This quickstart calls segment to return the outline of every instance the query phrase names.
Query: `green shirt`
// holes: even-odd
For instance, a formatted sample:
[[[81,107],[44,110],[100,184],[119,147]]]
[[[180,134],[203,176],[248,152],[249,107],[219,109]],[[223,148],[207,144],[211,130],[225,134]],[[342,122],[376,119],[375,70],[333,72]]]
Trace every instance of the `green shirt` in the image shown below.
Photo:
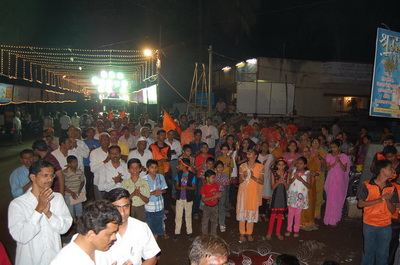
[[[149,185],[148,181],[144,180],[143,178],[139,177],[135,184],[130,177],[129,179],[123,181],[121,187],[129,191],[130,194],[134,192],[136,188],[140,187],[140,192],[143,196],[148,197],[150,197],[150,192]],[[133,196],[132,199],[132,206],[138,207],[143,205],[146,203],[138,196]]]

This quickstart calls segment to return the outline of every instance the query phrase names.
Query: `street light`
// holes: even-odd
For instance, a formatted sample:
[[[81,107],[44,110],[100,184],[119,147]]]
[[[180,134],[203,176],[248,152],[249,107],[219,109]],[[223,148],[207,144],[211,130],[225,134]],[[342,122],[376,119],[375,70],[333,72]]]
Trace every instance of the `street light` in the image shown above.
[[[148,57],[149,57],[153,55],[153,51],[149,49],[145,49],[144,51],[144,55]]]

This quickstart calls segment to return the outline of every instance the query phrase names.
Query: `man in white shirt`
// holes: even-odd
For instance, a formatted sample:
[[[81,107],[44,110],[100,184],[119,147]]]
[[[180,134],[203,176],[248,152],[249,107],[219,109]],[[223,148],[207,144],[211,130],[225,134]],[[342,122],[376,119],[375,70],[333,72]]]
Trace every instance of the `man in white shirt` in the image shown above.
[[[248,124],[249,126],[253,126],[255,122],[256,123],[259,123],[259,120],[256,113],[254,113],[252,118],[249,122]]]
[[[100,264],[99,261],[104,252],[110,249],[117,239],[116,234],[121,223],[121,216],[115,206],[108,202],[102,201],[96,201],[96,202],[85,207],[83,213],[82,222],[79,222],[77,228],[78,234],[74,235],[70,243],[60,251],[52,261],[50,265],[91,265]]]
[[[66,169],[67,162],[67,158],[69,154],[69,152],[72,146],[71,144],[71,140],[69,138],[65,137],[61,137],[59,140],[60,145],[58,149],[57,149],[50,153],[56,158],[59,163],[62,170]]]
[[[171,181],[172,183],[171,188],[172,196],[175,200],[175,187],[173,179],[174,179],[177,174],[177,166],[179,157],[182,155],[182,148],[180,142],[175,139],[174,138],[175,134],[175,130],[169,130],[167,134],[167,138],[165,141],[166,144],[170,146],[171,152],[171,160],[169,161],[171,176]]]
[[[110,158],[108,153],[108,149],[110,144],[110,137],[108,133],[106,132],[102,132],[99,136],[99,141],[100,147],[93,150],[90,154],[90,168],[94,176],[93,182],[94,186],[94,195],[96,200],[98,200],[102,199],[102,194],[99,190],[98,188],[100,173],[101,168],[102,169],[103,165],[109,162]]]
[[[25,194],[15,199],[10,203],[8,211],[8,225],[10,234],[17,243],[15,265],[48,265],[61,249],[62,245],[60,235],[66,233],[72,224],[72,218],[62,195],[52,191],[51,187],[54,179],[54,167],[52,163],[46,160],[41,160],[32,164],[29,171],[29,176],[32,182],[32,189],[28,190]]]
[[[145,166],[147,162],[149,159],[153,159],[152,153],[147,147],[147,142],[145,138],[144,137],[140,137],[137,141],[137,149],[130,152],[128,158],[127,162],[128,161],[133,158],[135,158],[139,159],[143,167],[141,172],[140,175],[142,178],[146,176],[146,171]]]
[[[19,111],[17,111],[14,118],[13,119],[14,138],[14,141],[16,145],[22,144],[22,127],[21,123],[20,116],[21,115]]]
[[[68,127],[67,134],[69,138],[71,141],[71,148],[68,153],[68,155],[73,155],[77,157],[78,161],[78,168],[83,171],[84,171],[84,169],[83,158],[87,158],[89,155],[90,151],[88,147],[84,141],[80,139],[79,138],[79,134],[77,128],[73,125],[72,125]]]
[[[78,127],[80,126],[80,118],[77,114],[77,112],[74,112],[73,116],[71,118],[71,125],[75,125],[73,126]]]
[[[212,119],[210,116],[206,121],[206,125],[205,125],[201,127],[202,135],[202,141],[208,144],[209,148],[209,154],[213,155],[214,157],[215,152],[215,148],[216,142],[219,138],[219,136],[218,129],[212,125]]]
[[[129,172],[128,172],[126,163],[121,161],[121,149],[118,145],[114,145],[109,147],[108,152],[111,160],[104,164],[100,170],[98,186],[99,190],[102,191],[108,192],[113,189],[121,187],[121,182],[124,180],[129,178],[130,176]]]
[[[48,116],[44,117],[43,122],[43,131],[44,131],[50,128],[54,128],[54,121],[52,117],[51,118],[51,114],[49,111]]]
[[[151,128],[154,128],[155,124],[155,123],[152,119],[151,121],[150,115],[149,113],[145,113],[143,117],[144,121],[143,121],[144,123],[142,124],[147,124],[148,122],[151,126]]]
[[[130,134],[130,131],[128,127],[123,127],[122,129],[122,133],[123,135],[119,137],[119,141],[125,143],[128,147],[130,151],[135,149],[136,147],[137,141],[137,137],[133,135]]]
[[[129,199],[130,195],[128,191],[122,188],[118,188],[111,191],[107,194],[107,198],[118,210],[122,217],[122,223],[119,227],[116,243],[106,252],[102,253],[98,261],[97,265],[107,265],[117,263],[117,264],[148,265],[155,265],[157,262],[157,254],[161,251],[150,229],[146,223],[130,217],[130,210],[131,200]]]
[[[61,136],[67,136],[67,132],[68,128],[71,124],[71,120],[69,116],[68,116],[66,111],[63,111],[63,117],[62,115],[60,119],[61,131]]]

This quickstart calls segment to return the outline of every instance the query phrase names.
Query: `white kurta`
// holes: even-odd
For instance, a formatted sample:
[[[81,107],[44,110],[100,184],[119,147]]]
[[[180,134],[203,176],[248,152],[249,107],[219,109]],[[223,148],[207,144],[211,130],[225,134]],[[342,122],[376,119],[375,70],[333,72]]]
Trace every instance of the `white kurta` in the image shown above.
[[[50,210],[53,215],[49,218],[42,213],[38,213],[35,209],[38,203],[36,198],[29,189],[25,194],[15,199],[10,203],[8,211],[8,225],[10,234],[17,243],[16,256],[15,265],[45,265],[50,264],[51,260],[55,257],[62,247],[60,235],[66,233],[72,224],[72,218],[62,195],[55,192],[53,193],[54,197],[50,203]]]
[[[105,161],[108,155],[108,152],[104,152],[102,148],[100,147],[95,149],[90,153],[90,168],[92,172],[94,175],[94,185],[98,186],[99,180],[99,176],[100,170],[104,164],[104,159]]]
[[[95,265],[95,264],[91,259],[89,255],[85,252],[72,240],[69,244],[62,249],[53,260],[50,265],[72,265],[70,264],[77,265]]]
[[[116,168],[113,166],[111,161],[107,162],[109,163],[104,164],[100,170],[99,175],[98,189],[101,191],[105,191],[108,192],[112,190],[113,189],[121,187],[121,183],[120,182],[116,183],[114,182],[113,178],[117,176],[120,172],[122,175],[123,180],[130,178],[130,175],[127,169],[127,164],[121,161],[119,166]]]
[[[202,141],[206,143],[207,143],[209,148],[214,148],[216,144],[216,140],[220,139],[219,138],[219,136],[218,129],[212,125],[209,126],[205,125],[201,127],[202,135]],[[210,139],[205,137],[209,135],[211,135]]]
[[[111,248],[106,252],[101,253],[101,255],[96,255],[96,265],[109,265],[117,261],[117,264],[122,264],[128,260],[130,260],[133,265],[138,265],[142,264],[142,258],[145,260],[149,259],[157,255],[161,251],[150,229],[147,224],[136,219],[128,217],[128,226],[123,237],[117,232],[117,240]]]

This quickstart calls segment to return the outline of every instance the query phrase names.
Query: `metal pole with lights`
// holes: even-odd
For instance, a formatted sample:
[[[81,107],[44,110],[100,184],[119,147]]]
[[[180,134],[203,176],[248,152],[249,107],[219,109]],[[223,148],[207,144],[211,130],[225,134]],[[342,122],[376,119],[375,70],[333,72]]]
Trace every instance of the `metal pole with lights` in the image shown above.
[[[155,55],[156,63],[156,73],[155,75],[157,79],[156,89],[157,99],[157,117],[160,113],[160,103],[159,90],[160,78],[161,62],[160,57],[159,50],[155,50],[155,51],[147,49],[145,50],[144,51],[144,55],[147,57],[149,57],[149,61],[150,69],[153,69],[152,61],[153,57],[153,55]],[[151,78],[153,76],[145,76],[145,79]],[[149,71],[150,75],[154,72],[151,71],[153,70]]]

